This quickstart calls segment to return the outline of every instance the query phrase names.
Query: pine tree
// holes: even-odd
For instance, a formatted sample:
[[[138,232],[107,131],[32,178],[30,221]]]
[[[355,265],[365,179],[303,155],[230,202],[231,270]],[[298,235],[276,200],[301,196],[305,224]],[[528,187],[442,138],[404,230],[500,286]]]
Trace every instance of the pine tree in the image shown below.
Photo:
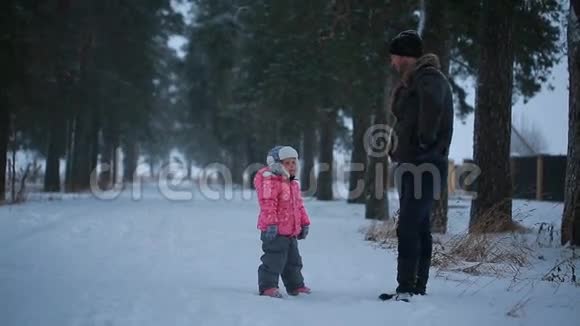
[[[514,55],[513,44],[513,21],[517,7],[522,4],[516,1],[484,0],[480,25],[480,56],[476,98],[474,148],[474,161],[480,168],[482,172],[477,185],[477,197],[473,200],[471,209],[470,232],[500,231],[506,229],[511,223],[511,211],[512,207],[511,196],[512,189],[510,173],[510,145]]]
[[[449,0],[438,0],[428,1],[422,0],[424,19],[424,27],[423,31],[424,51],[436,54],[439,58],[441,66],[441,71],[447,76],[449,76],[449,68],[451,64],[451,51],[452,43],[449,7]],[[441,198],[436,200],[431,214],[431,224],[433,232],[442,233],[446,233],[447,229],[448,215],[448,188],[442,189]]]
[[[566,177],[565,198],[564,208],[562,222],[561,239],[562,245],[569,243],[576,246],[580,245],[580,170],[578,163],[580,160],[580,47],[580,1],[575,0],[571,0],[568,25],[568,52],[569,86],[569,116],[568,147]]]

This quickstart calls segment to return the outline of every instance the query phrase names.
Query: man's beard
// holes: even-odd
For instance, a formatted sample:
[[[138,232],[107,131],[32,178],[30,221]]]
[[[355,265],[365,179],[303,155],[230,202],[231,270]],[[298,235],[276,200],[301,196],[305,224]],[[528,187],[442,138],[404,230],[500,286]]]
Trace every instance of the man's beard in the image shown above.
[[[399,72],[401,76],[403,76],[409,73],[413,68],[413,64],[409,62],[406,61],[402,63],[401,64],[399,67]]]

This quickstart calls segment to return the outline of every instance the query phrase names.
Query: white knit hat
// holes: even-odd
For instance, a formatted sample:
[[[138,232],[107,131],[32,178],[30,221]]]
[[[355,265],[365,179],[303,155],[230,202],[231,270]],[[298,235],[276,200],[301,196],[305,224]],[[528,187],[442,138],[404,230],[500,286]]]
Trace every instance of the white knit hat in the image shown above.
[[[269,151],[267,157],[266,162],[272,172],[279,175],[283,174],[288,177],[289,175],[288,171],[282,166],[281,162],[286,159],[293,158],[298,160],[298,152],[293,148],[289,146],[276,146]]]
[[[289,158],[293,158],[298,159],[298,152],[293,148],[289,146],[277,146],[275,147],[269,151],[267,158],[267,164],[270,165],[274,163],[283,161],[284,160]]]

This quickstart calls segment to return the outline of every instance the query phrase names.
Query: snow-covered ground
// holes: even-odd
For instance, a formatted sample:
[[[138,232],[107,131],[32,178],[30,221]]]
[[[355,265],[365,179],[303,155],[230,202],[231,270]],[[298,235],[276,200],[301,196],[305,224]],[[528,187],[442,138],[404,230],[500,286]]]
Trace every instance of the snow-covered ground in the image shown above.
[[[169,201],[149,187],[138,202],[125,195],[113,201],[104,201],[85,196],[57,200],[31,201],[23,205],[0,207],[0,326],[133,325],[186,325],[190,326],[221,325],[446,325],[576,325],[580,319],[580,288],[568,284],[559,286],[546,282],[535,282],[533,286],[509,287],[511,280],[449,273],[431,280],[428,297],[414,298],[411,304],[377,301],[377,295],[385,290],[392,291],[396,285],[396,256],[392,251],[379,249],[364,240],[360,230],[369,224],[363,218],[364,206],[348,205],[342,201],[326,202],[306,201],[313,225],[308,239],[300,243],[305,266],[304,273],[308,284],[315,291],[309,296],[293,297],[280,300],[257,296],[256,277],[261,251],[256,225],[257,206],[254,200],[242,200],[237,192],[234,200],[210,200],[197,196],[187,201]],[[516,202],[514,209],[527,226],[542,222],[559,222],[562,204]],[[451,232],[461,232],[466,226],[469,207],[466,200],[451,201],[450,228]],[[506,316],[520,302],[524,308],[515,312],[516,317]],[[547,271],[549,265],[537,265],[538,273]]]

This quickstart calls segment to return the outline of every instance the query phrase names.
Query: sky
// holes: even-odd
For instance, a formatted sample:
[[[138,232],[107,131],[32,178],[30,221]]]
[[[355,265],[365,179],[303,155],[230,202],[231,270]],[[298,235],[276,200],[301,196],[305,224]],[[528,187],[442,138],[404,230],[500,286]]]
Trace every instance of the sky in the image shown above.
[[[168,42],[168,46],[175,50],[178,57],[182,59],[184,59],[187,53],[186,50],[186,45],[188,44],[188,40],[184,36],[178,35],[173,35],[169,37]]]
[[[171,0],[171,5],[174,10],[182,15],[184,23],[188,25],[192,23],[193,21],[192,9],[193,5],[190,1],[182,0]],[[181,35],[171,35],[168,40],[168,46],[172,48],[176,51],[177,56],[182,59],[187,55],[186,46],[188,42],[187,38]]]

